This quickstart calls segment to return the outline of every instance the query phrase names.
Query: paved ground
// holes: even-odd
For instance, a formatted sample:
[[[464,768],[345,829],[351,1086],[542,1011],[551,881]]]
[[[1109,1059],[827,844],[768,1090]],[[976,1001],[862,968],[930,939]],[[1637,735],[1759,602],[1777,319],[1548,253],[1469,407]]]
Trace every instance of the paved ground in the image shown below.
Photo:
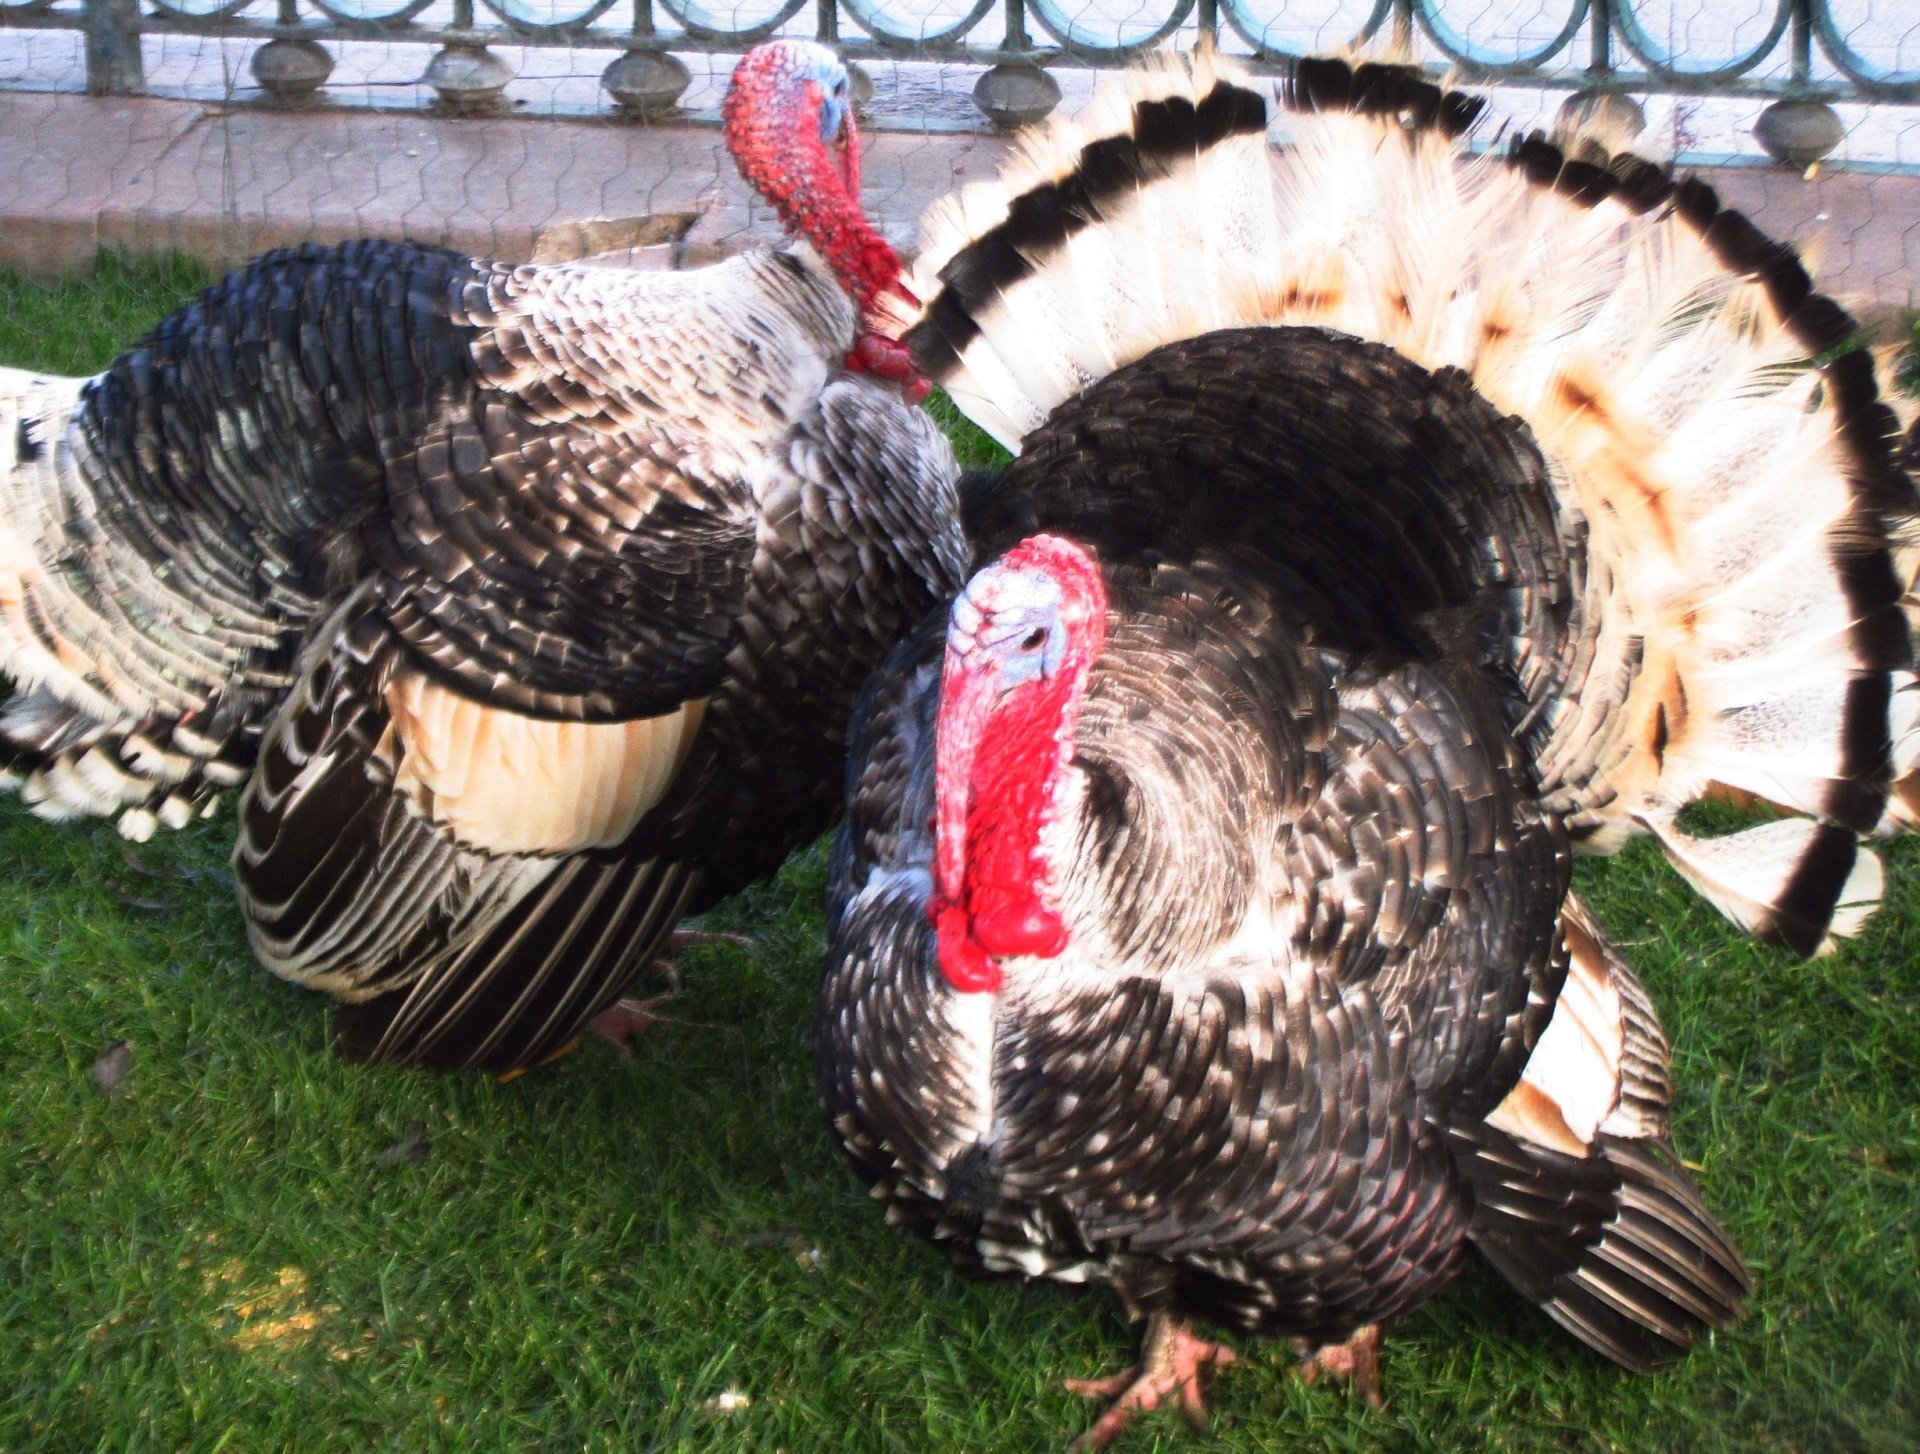
[[[0,91],[0,265],[45,275],[83,266],[102,245],[144,255],[174,248],[219,263],[233,263],[274,245],[366,235],[408,236],[507,259],[557,260],[642,249],[632,260],[656,265],[695,264],[772,234],[770,215],[739,184],[712,127],[520,118],[462,119],[421,113],[216,107],[190,101]],[[1809,248],[1829,287],[1869,314],[1920,305],[1920,177],[1826,170],[1810,181],[1789,170],[1731,166],[1712,173],[1713,184],[1765,228]],[[916,218],[933,197],[970,178],[991,175],[1007,143],[997,136],[884,133],[866,137],[865,192],[869,208],[890,237],[910,248]]]
[[[234,262],[277,244],[368,235],[411,236],[502,258],[556,260],[619,248],[678,242],[682,259],[696,263],[771,233],[771,216],[738,181],[715,127],[533,119],[459,119],[416,112],[223,108],[194,102],[0,91],[0,264],[47,274],[83,265],[101,245],[147,254],[173,248],[217,262]],[[904,243],[923,207],[970,172],[990,175],[1004,143],[972,134],[929,137],[883,134],[864,138],[865,193],[882,225]]]

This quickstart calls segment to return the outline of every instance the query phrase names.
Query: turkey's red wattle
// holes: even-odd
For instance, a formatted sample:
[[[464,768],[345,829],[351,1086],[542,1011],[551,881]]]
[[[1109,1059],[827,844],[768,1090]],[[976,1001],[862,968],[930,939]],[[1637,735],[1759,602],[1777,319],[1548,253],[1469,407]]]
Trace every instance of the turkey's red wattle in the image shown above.
[[[998,669],[960,662],[943,683],[943,710],[938,728],[936,921],[941,965],[951,985],[965,992],[999,987],[999,973],[992,960],[1021,955],[1054,955],[1065,947],[1065,925],[1043,899],[1048,868],[1039,842],[1062,766],[1057,737],[1078,703],[1061,679],[1031,683],[995,703]],[[957,697],[958,711],[945,710]],[[977,710],[984,697],[988,711]]]
[[[950,646],[943,674],[936,738],[935,888],[930,906],[943,974],[957,991],[980,992],[999,988],[1001,958],[1059,956],[1070,940],[1066,923],[1046,898],[1050,869],[1042,839],[1058,805],[1090,669],[1105,637],[1105,593],[1095,564],[1081,548],[1044,535],[1023,543],[999,562],[999,568],[1039,568],[1059,586],[1067,644],[1055,671],[1006,690],[1001,686],[1001,665],[988,651]]]
[[[972,925],[973,938],[994,957],[1032,956],[1055,957],[1065,949],[1068,936],[1065,923],[1057,912],[1043,902],[1038,893],[1026,899],[1004,898],[976,909]]]
[[[947,904],[935,913],[935,926],[942,972],[952,987],[961,993],[990,993],[998,990],[1003,980],[999,967],[974,938],[964,908],[958,904]]]

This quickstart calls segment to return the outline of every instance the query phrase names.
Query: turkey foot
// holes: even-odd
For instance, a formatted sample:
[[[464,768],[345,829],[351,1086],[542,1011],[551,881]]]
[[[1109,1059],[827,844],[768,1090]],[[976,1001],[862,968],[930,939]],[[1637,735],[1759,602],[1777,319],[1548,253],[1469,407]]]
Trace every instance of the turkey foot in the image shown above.
[[[667,1017],[656,1013],[654,1008],[671,1000],[679,987],[670,960],[656,961],[656,967],[664,967],[673,987],[663,994],[642,999],[623,997],[585,1022],[584,1033],[610,1043],[623,1060],[633,1058],[632,1042],[642,1031],[656,1024],[667,1023]],[[500,1085],[510,1084],[527,1074],[530,1069],[539,1069],[574,1053],[582,1044],[582,1035],[575,1035],[559,1047],[531,1065],[518,1066],[497,1076]]]
[[[657,1012],[657,1008],[671,1000],[681,987],[674,957],[690,948],[713,944],[750,945],[753,941],[745,936],[730,933],[693,930],[676,930],[669,937],[660,955],[653,961],[652,970],[667,980],[669,988],[666,993],[645,998],[623,997],[588,1021],[586,1028],[589,1033],[612,1044],[623,1058],[632,1058],[632,1042],[645,1030],[661,1023],[679,1023]]]
[[[1134,1368],[1106,1379],[1068,1380],[1064,1386],[1071,1392],[1088,1397],[1113,1400],[1111,1406],[1070,1448],[1069,1454],[1082,1454],[1111,1446],[1137,1414],[1156,1408],[1173,1394],[1183,1415],[1196,1430],[1205,1431],[1207,1420],[1204,1383],[1208,1370],[1238,1361],[1231,1349],[1202,1339],[1190,1332],[1186,1321],[1168,1313],[1150,1314],[1140,1361]]]
[[[1378,1324],[1370,1324],[1358,1330],[1343,1342],[1317,1346],[1304,1339],[1294,1339],[1294,1349],[1300,1360],[1298,1375],[1304,1383],[1313,1383],[1322,1376],[1345,1380],[1370,1407],[1383,1407],[1380,1385],[1378,1357],[1383,1333]]]
[[[612,1045],[624,1060],[633,1056],[632,1042],[644,1031],[667,1020],[655,1010],[673,998],[674,990],[664,994],[645,998],[622,997],[606,1009],[589,1019],[585,1027],[588,1033]]]

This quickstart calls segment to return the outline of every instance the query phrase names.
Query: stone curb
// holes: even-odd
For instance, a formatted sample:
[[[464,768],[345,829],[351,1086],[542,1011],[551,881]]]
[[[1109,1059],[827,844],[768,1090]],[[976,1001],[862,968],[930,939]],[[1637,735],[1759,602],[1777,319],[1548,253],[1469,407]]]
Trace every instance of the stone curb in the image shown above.
[[[226,267],[272,247],[369,235],[411,237],[509,261],[599,258],[651,266],[691,266],[777,236],[775,221],[736,178],[715,129],[696,125],[441,116],[427,113],[213,107],[190,101],[0,91],[0,265],[43,277],[84,268],[102,246],[144,256],[175,250]],[[1920,303],[1920,177],[1825,170],[1812,179],[1775,167],[1727,167],[1707,174],[1722,195],[1768,231],[1805,247],[1827,288],[1864,315],[1897,315]],[[878,133],[865,138],[863,191],[871,214],[895,243],[910,252],[918,216],[936,196],[994,173],[1010,142],[1001,135]]]

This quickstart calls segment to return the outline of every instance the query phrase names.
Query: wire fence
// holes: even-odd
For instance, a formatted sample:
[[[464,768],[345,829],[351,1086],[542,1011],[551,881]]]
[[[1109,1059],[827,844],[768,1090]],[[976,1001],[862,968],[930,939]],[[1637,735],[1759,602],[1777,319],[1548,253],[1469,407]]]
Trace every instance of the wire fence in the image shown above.
[[[27,138],[19,175],[55,208],[85,201],[79,180],[57,196],[60,180],[107,167],[119,115],[69,105],[79,95],[200,102],[153,158],[129,157],[95,217],[101,238],[113,233],[115,206],[146,190],[142,225],[216,257],[253,242],[404,227],[526,254],[667,236],[684,256],[753,236],[758,222],[709,130],[735,56],[770,34],[817,36],[855,63],[877,164],[868,166],[869,199],[889,226],[996,156],[991,133],[1083,100],[1096,74],[1159,44],[1191,45],[1204,36],[1258,72],[1279,73],[1290,56],[1351,48],[1410,57],[1435,73],[1495,87],[1489,132],[1548,124],[1571,96],[1627,109],[1642,125],[1640,149],[1692,164],[1742,167],[1748,208],[1788,235],[1840,234],[1825,261],[1858,270],[1875,301],[1897,304],[1920,293],[1920,0],[101,0],[0,0],[0,125]],[[165,218],[213,206],[225,237],[204,245]],[[521,118],[570,123],[528,136],[499,122]],[[1816,160],[1826,175],[1814,197],[1795,185]],[[27,245],[0,240],[0,262]],[[140,127],[171,125],[142,110]],[[1797,170],[1760,174],[1781,158]]]
[[[1920,104],[1920,7],[1907,0],[1265,0],[757,0],[717,8],[696,0],[148,0],[0,0],[0,27],[49,36],[52,45],[13,44],[0,59],[0,77],[13,84],[70,84],[78,70],[92,94],[203,94],[207,87],[292,102],[330,91],[412,90],[388,100],[416,104],[420,91],[447,106],[478,110],[507,99],[561,111],[602,107],[661,116],[679,109],[693,87],[693,72],[676,54],[733,56],[772,34],[813,34],[858,63],[977,68],[970,116],[943,93],[921,120],[946,125],[1030,120],[1059,102],[1055,70],[1112,67],[1162,43],[1191,44],[1203,36],[1262,70],[1315,50],[1386,44],[1469,81],[1666,95]],[[577,83],[593,73],[551,59],[605,50],[613,57],[598,72],[598,93]],[[181,42],[202,61],[182,67]]]

